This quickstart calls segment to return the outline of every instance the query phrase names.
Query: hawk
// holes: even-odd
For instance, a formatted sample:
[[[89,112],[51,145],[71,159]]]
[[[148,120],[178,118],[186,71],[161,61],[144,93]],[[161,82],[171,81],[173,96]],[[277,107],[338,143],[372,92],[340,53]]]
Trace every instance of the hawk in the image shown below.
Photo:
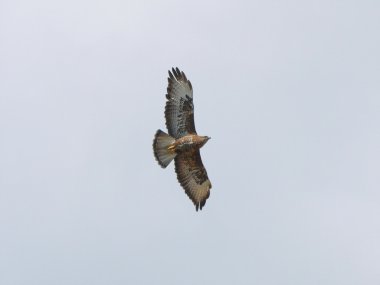
[[[194,204],[197,210],[202,209],[210,195],[210,190],[212,186],[202,162],[199,150],[211,137],[197,135],[194,122],[193,90],[191,84],[184,73],[177,68],[173,68],[169,73],[165,111],[166,126],[168,130],[168,134],[160,130],[156,132],[153,143],[154,156],[162,168],[166,168],[174,158],[176,172],[178,181]]]

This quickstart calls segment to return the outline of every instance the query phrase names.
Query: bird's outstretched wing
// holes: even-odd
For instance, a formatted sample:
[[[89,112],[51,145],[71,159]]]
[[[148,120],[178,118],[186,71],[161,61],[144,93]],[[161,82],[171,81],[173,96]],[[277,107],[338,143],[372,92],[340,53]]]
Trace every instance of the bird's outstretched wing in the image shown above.
[[[188,196],[193,202],[198,212],[198,208],[202,209],[210,195],[210,190],[212,186],[202,162],[199,150],[195,150],[193,151],[180,154],[175,157],[175,171],[176,171],[178,180]]]
[[[179,138],[185,135],[192,134],[196,134],[194,119],[193,92],[192,86],[183,71],[180,71],[177,67],[176,69],[172,68],[172,72],[169,71],[168,85],[166,98],[167,98],[165,109],[166,126],[170,135],[175,138]]]

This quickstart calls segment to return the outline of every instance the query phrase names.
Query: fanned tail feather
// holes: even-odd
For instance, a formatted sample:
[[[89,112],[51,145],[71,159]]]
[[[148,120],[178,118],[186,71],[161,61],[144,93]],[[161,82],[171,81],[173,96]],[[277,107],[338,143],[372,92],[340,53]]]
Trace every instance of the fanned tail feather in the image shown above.
[[[161,167],[166,168],[175,157],[176,153],[173,149],[169,149],[169,148],[175,141],[175,139],[166,133],[160,130],[158,130],[155,135],[153,143],[153,148],[155,157]]]

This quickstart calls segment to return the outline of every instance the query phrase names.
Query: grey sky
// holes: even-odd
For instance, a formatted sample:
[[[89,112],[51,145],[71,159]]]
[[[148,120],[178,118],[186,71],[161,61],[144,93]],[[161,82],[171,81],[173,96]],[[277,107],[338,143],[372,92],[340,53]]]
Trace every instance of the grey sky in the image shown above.
[[[0,284],[248,284],[332,284],[380,284],[380,130],[380,28],[380,1],[39,1],[15,1],[1,0],[0,8]],[[195,117],[197,132],[213,137],[200,152],[213,185],[211,196],[202,212],[197,212],[177,182],[172,164],[163,171],[154,160],[151,145],[155,130],[165,127],[163,114],[168,71],[173,65],[181,68],[192,82],[194,89]]]

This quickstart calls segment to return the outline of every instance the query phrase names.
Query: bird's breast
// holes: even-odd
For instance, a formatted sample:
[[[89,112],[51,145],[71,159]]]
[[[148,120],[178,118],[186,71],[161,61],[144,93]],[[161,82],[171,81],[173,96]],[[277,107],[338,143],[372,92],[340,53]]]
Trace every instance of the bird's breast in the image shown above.
[[[199,148],[199,143],[196,137],[196,135],[187,135],[176,140],[175,144],[177,153],[183,152],[196,149]]]

